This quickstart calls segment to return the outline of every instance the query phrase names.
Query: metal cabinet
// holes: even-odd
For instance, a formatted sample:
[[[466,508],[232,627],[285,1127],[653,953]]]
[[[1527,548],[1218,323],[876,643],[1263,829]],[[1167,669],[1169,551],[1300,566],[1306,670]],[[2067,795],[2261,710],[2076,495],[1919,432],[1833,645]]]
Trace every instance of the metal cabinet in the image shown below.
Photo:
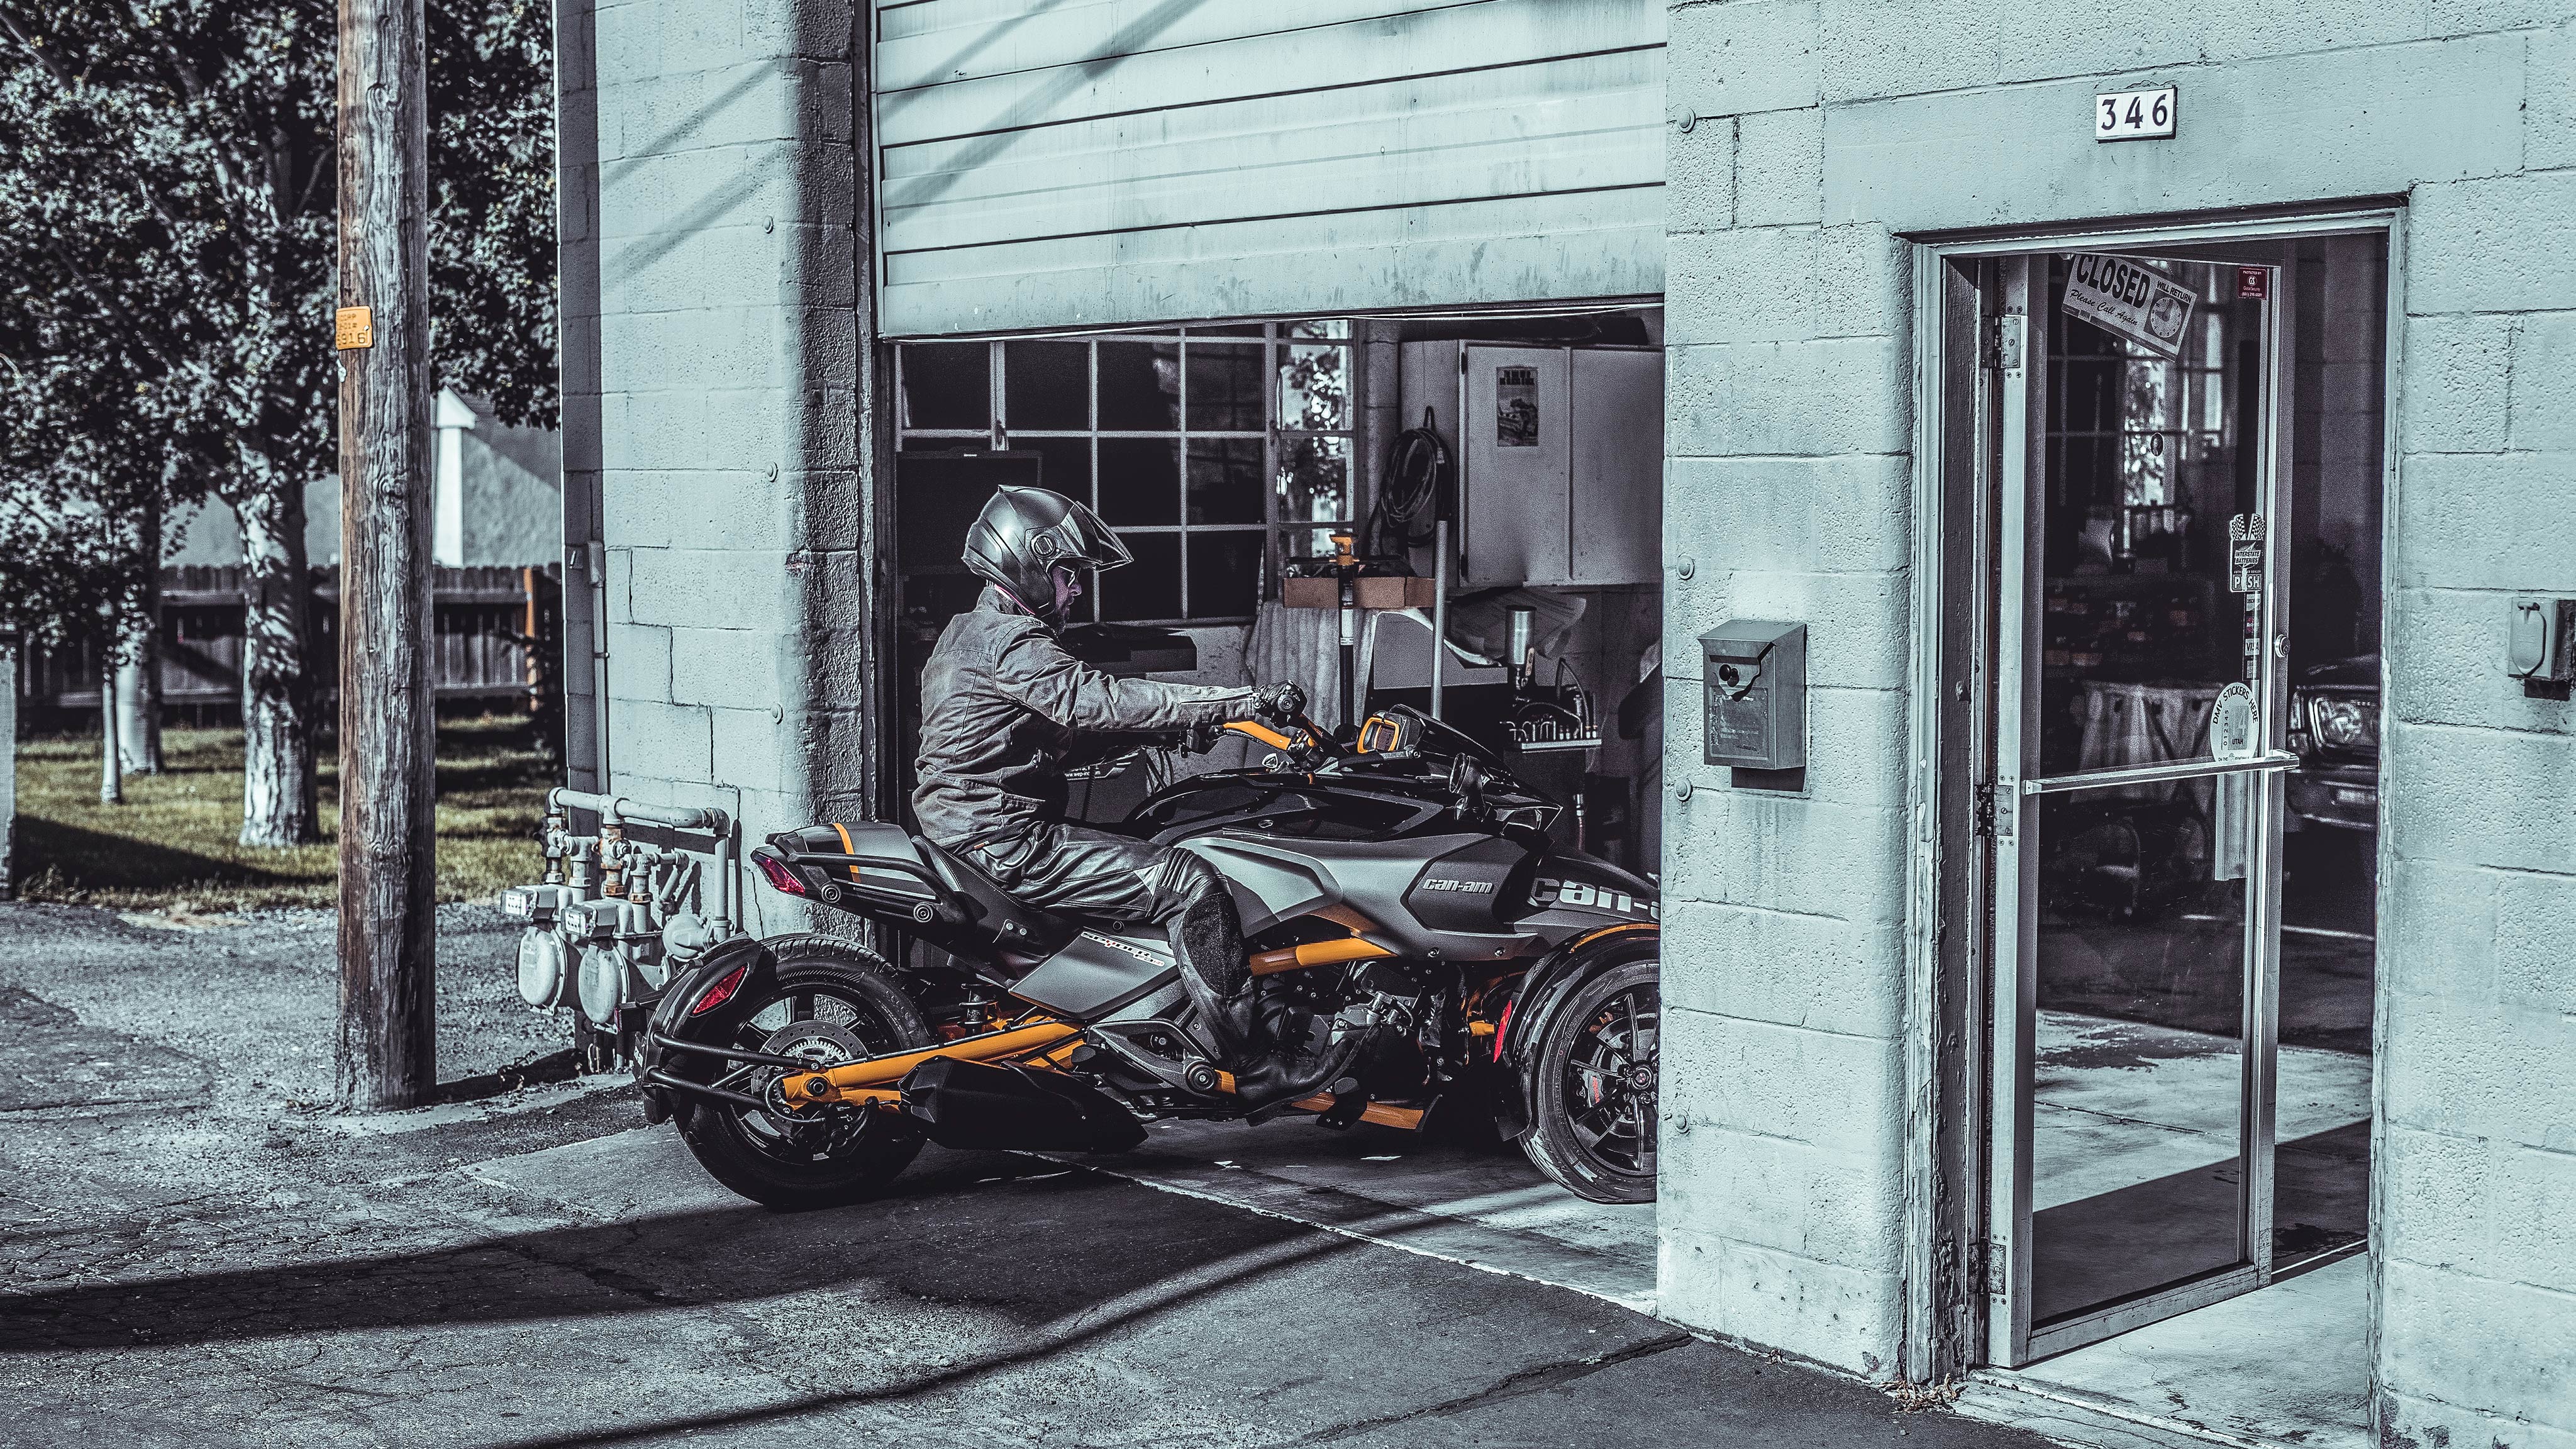
[[[1469,588],[1527,584],[1590,588],[1656,580],[1660,553],[1663,387],[1662,353],[1653,349],[1543,347],[1451,341],[1406,344],[1402,350],[1402,401],[1406,426],[1419,426],[1426,410],[1459,463],[1461,488],[1458,581]]]

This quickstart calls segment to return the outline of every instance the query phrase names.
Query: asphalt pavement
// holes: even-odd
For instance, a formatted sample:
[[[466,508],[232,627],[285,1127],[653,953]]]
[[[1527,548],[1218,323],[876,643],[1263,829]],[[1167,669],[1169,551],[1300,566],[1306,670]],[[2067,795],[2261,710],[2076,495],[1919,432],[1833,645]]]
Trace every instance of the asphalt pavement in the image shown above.
[[[322,912],[171,922],[83,908],[0,904],[0,1446],[781,1444],[1351,1446],[2039,1445],[2035,1436],[1900,1404],[1874,1386],[1703,1340],[1602,1299],[1039,1158],[929,1150],[884,1199],[830,1212],[775,1214],[723,1193],[617,1084],[506,1070],[557,1049],[563,1028],[517,1004],[507,969],[514,937],[480,907],[442,907],[441,1053],[457,1102],[369,1118],[328,1112],[332,921]]]

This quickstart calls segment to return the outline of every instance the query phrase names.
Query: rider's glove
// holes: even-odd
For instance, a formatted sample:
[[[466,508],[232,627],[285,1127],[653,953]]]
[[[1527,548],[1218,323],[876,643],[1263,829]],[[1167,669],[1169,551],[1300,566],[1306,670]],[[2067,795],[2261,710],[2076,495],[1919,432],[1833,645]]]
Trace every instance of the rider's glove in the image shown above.
[[[1306,713],[1308,700],[1304,690],[1294,683],[1282,683],[1267,687],[1257,692],[1255,698],[1255,712],[1268,722],[1276,724],[1293,724]]]

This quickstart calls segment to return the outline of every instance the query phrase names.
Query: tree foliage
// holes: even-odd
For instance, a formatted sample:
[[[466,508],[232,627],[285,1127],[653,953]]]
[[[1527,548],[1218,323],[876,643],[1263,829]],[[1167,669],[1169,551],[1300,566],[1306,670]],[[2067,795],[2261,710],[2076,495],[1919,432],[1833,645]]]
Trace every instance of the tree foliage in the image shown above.
[[[0,430],[0,612],[39,634],[90,614],[125,588],[146,551],[118,531],[155,492],[176,504],[215,493],[240,510],[259,509],[334,467],[337,383],[329,339],[334,277],[336,12],[331,0],[0,0]],[[433,360],[446,382],[492,397],[511,422],[551,412],[555,378],[549,14],[526,0],[437,0],[429,6]]]

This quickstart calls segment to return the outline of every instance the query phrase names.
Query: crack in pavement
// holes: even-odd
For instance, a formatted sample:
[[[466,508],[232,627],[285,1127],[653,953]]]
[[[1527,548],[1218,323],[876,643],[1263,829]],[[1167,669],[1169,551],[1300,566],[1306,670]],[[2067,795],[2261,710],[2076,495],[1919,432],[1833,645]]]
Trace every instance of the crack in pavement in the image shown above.
[[[1476,1391],[1452,1399],[1399,1413],[1367,1419],[1283,1441],[1284,1445],[1328,1444],[1401,1423],[1445,1416],[1559,1387],[1612,1367],[1665,1353],[1693,1342],[1693,1336],[1683,1331],[1648,1339],[1611,1352],[1522,1369]]]

